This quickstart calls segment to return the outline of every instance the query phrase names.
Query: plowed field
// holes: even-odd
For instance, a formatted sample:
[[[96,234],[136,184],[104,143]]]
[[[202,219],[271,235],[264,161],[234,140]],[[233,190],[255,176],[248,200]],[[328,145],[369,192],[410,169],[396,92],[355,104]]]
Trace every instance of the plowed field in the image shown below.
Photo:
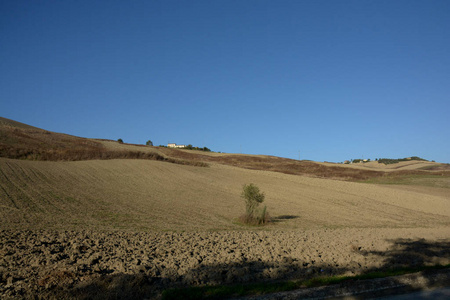
[[[326,275],[357,274],[394,267],[416,267],[450,263],[450,189],[430,186],[407,186],[366,184],[285,174],[278,172],[246,169],[209,162],[209,167],[199,167],[158,161],[126,159],[59,162],[19,160],[0,158],[0,299],[14,299],[42,297],[46,299],[132,299],[159,298],[166,288],[216,284],[229,284],[312,278]],[[255,183],[266,195],[265,203],[273,221],[265,227],[247,227],[236,221],[244,211],[244,200],[239,196],[245,183]],[[446,177],[441,177],[439,186],[449,186]]]

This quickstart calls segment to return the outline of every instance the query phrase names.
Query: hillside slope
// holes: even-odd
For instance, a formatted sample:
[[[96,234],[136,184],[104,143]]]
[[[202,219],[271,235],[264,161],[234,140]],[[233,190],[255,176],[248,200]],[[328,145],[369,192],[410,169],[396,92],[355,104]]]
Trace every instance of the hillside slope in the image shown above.
[[[138,145],[120,144],[114,141],[87,139],[49,132],[10,120],[0,119],[0,298],[88,299],[107,298],[159,299],[162,291],[171,287],[259,282],[306,279],[332,275],[349,275],[394,268],[449,264],[450,204],[450,177],[445,165],[431,164],[431,170],[379,170],[294,160],[270,156],[211,153]],[[236,221],[244,211],[244,201],[240,196],[243,184],[254,183],[266,194],[265,204],[274,222],[264,227],[244,226]],[[366,179],[371,184],[351,182]]]
[[[418,192],[379,186],[305,177],[212,164],[209,168],[187,166],[147,160],[124,160],[65,162],[22,161],[0,158],[0,207],[1,228],[71,228],[145,230],[194,230],[239,229],[243,227],[235,223],[235,219],[244,212],[244,203],[240,196],[243,184],[252,182],[258,185],[266,194],[266,206],[276,222],[265,229],[301,228],[372,227],[424,227],[450,225],[450,195],[442,194],[428,195]]]
[[[419,165],[403,164],[394,164],[387,168],[381,165],[363,164],[361,166],[301,161],[285,158],[263,155],[228,154],[167,148],[128,144],[121,144],[115,141],[83,138],[60,133],[51,132],[4,118],[0,118],[0,157],[31,160],[58,161],[74,161],[98,159],[143,159],[164,161],[173,163],[204,166],[210,163],[216,163],[249,169],[271,171],[289,174],[310,176],[315,177],[357,181],[386,176],[394,176],[398,173],[402,175],[424,175],[433,174],[450,176],[450,165],[428,162]],[[426,166],[428,170],[419,170]]]
[[[78,137],[60,133],[51,132],[4,118],[0,118],[0,157],[19,159],[45,161],[78,161],[98,159],[106,160],[113,159],[143,159],[163,161],[173,163],[206,166],[206,164],[199,161],[184,161],[164,156],[159,153],[156,148],[142,146],[137,149],[132,145],[121,147],[113,147],[104,140],[91,139]]]

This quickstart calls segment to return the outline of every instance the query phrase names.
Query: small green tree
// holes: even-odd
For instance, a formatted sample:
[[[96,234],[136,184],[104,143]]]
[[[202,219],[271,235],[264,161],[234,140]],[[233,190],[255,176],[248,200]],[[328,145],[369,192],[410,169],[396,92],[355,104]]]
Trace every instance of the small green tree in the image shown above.
[[[255,224],[259,225],[267,223],[269,221],[269,217],[265,205],[262,210],[259,210],[259,204],[263,202],[265,198],[265,194],[261,192],[257,186],[252,183],[243,185],[243,189],[241,197],[245,199],[246,212],[243,218],[244,223],[251,224]]]
[[[121,144],[123,144],[123,141],[120,137],[117,141]]]
[[[146,143],[146,145],[151,146],[153,146],[153,142],[150,140],[149,139]]]

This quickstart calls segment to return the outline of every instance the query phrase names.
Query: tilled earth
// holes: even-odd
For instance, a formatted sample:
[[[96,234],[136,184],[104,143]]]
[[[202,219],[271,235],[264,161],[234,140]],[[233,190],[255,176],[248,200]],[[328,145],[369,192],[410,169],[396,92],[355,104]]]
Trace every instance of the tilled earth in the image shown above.
[[[0,299],[36,298],[41,299],[101,299],[122,298],[134,299],[159,298],[164,288],[221,284],[292,279],[303,279],[326,275],[355,274],[401,266],[444,265],[450,263],[450,228],[444,227],[425,229],[330,229],[303,231],[237,231],[161,233],[152,233],[69,231],[32,231],[6,230],[0,231]]]

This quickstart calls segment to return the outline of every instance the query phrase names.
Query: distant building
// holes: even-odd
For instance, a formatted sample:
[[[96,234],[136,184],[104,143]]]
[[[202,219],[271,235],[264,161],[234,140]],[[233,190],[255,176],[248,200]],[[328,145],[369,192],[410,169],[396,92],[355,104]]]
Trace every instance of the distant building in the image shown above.
[[[175,143],[170,143],[166,146],[170,148],[184,148],[187,146],[185,145],[178,145]]]

